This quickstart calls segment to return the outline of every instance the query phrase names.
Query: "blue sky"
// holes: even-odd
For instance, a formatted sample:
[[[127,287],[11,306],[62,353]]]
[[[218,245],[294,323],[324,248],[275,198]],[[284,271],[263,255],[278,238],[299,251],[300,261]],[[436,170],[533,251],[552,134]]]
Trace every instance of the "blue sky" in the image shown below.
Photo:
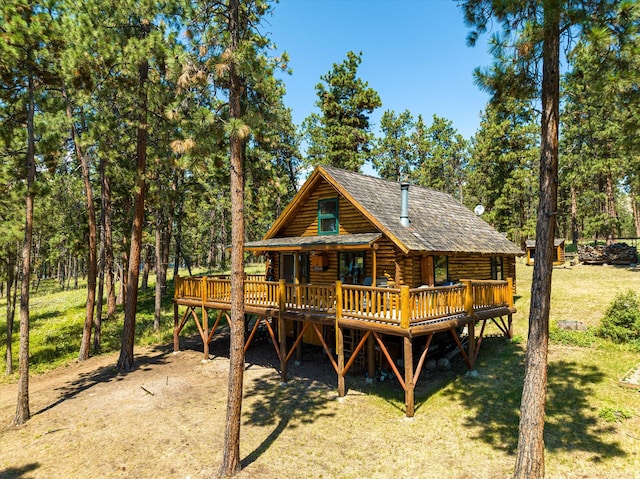
[[[269,17],[264,31],[277,46],[279,52],[288,51],[293,74],[284,78],[287,90],[285,104],[292,109],[294,122],[298,125],[313,111],[317,111],[314,105],[317,99],[315,85],[320,82],[320,76],[329,72],[334,64],[344,60],[348,51],[363,52],[358,75],[380,94],[383,106],[375,111],[371,117],[374,133],[378,134],[379,119],[385,110],[393,110],[397,114],[407,109],[416,117],[421,114],[429,125],[434,114],[451,120],[455,128],[466,138],[473,136],[479,126],[481,112],[490,98],[473,83],[473,69],[491,64],[484,37],[474,48],[466,46],[467,28],[464,24],[461,11],[454,0],[280,0],[275,6],[273,16]]]

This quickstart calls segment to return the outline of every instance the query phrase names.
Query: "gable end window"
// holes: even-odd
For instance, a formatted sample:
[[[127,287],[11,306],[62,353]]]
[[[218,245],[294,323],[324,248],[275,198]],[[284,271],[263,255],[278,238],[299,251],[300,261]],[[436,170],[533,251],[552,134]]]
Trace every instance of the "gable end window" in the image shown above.
[[[339,219],[338,198],[334,198],[330,199],[318,200],[318,235],[333,234],[338,234],[339,230]]]

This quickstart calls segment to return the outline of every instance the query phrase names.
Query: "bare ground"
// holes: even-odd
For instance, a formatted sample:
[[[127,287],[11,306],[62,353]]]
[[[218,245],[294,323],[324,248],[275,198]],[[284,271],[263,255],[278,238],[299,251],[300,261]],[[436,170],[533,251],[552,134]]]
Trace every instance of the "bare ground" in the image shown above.
[[[276,356],[268,343],[251,348],[247,355],[241,448],[243,470],[239,478],[438,478],[508,478],[512,469],[518,420],[487,427],[493,418],[472,417],[470,409],[449,386],[455,381],[479,381],[465,378],[462,365],[455,366],[453,371],[437,374],[417,388],[418,406],[414,420],[404,419],[401,388],[396,384],[380,389],[380,384],[366,385],[363,378],[346,378],[352,386],[344,400],[337,400],[335,375],[326,359],[306,356],[301,366],[290,365],[290,382],[281,385]],[[228,361],[224,351],[229,342],[217,341],[212,349],[212,360],[203,363],[200,342],[182,338],[183,351],[174,355],[169,346],[136,348],[136,371],[120,375],[115,369],[117,354],[102,355],[31,379],[30,388],[32,419],[19,428],[10,425],[15,411],[16,385],[0,385],[0,478],[213,478],[220,462],[225,416]],[[611,477],[612,472],[621,477],[637,477],[640,466],[639,448],[620,452],[608,438],[603,440],[602,450],[573,450],[555,459],[548,477],[587,478]],[[517,404],[498,398],[475,398],[496,409],[507,404],[509,414]],[[615,454],[621,457],[610,463],[602,459]],[[636,434],[638,418],[629,430]],[[432,406],[441,414],[429,414]]]

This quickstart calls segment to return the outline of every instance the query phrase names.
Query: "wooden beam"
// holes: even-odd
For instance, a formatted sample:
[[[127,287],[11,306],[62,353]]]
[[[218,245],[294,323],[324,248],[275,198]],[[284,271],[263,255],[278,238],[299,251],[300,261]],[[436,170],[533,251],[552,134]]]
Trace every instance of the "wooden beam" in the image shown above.
[[[404,357],[405,379],[405,411],[406,417],[413,417],[415,413],[415,399],[414,390],[415,388],[413,372],[413,354],[412,339],[407,337],[403,338],[404,346]]]
[[[281,372],[281,382],[287,382],[287,363],[286,359],[287,355],[287,343],[286,324],[283,315],[285,308],[285,296],[286,282],[283,278],[279,280],[278,295],[278,333],[280,345],[280,355],[279,353]]]

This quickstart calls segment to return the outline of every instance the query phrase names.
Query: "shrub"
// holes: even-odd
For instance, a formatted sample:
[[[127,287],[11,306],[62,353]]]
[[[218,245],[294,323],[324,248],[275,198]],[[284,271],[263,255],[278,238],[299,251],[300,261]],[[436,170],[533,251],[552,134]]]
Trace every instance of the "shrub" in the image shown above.
[[[640,301],[634,291],[630,290],[624,293],[618,293],[605,313],[597,332],[599,336],[610,339],[615,342],[620,343],[636,342],[640,340]]]

